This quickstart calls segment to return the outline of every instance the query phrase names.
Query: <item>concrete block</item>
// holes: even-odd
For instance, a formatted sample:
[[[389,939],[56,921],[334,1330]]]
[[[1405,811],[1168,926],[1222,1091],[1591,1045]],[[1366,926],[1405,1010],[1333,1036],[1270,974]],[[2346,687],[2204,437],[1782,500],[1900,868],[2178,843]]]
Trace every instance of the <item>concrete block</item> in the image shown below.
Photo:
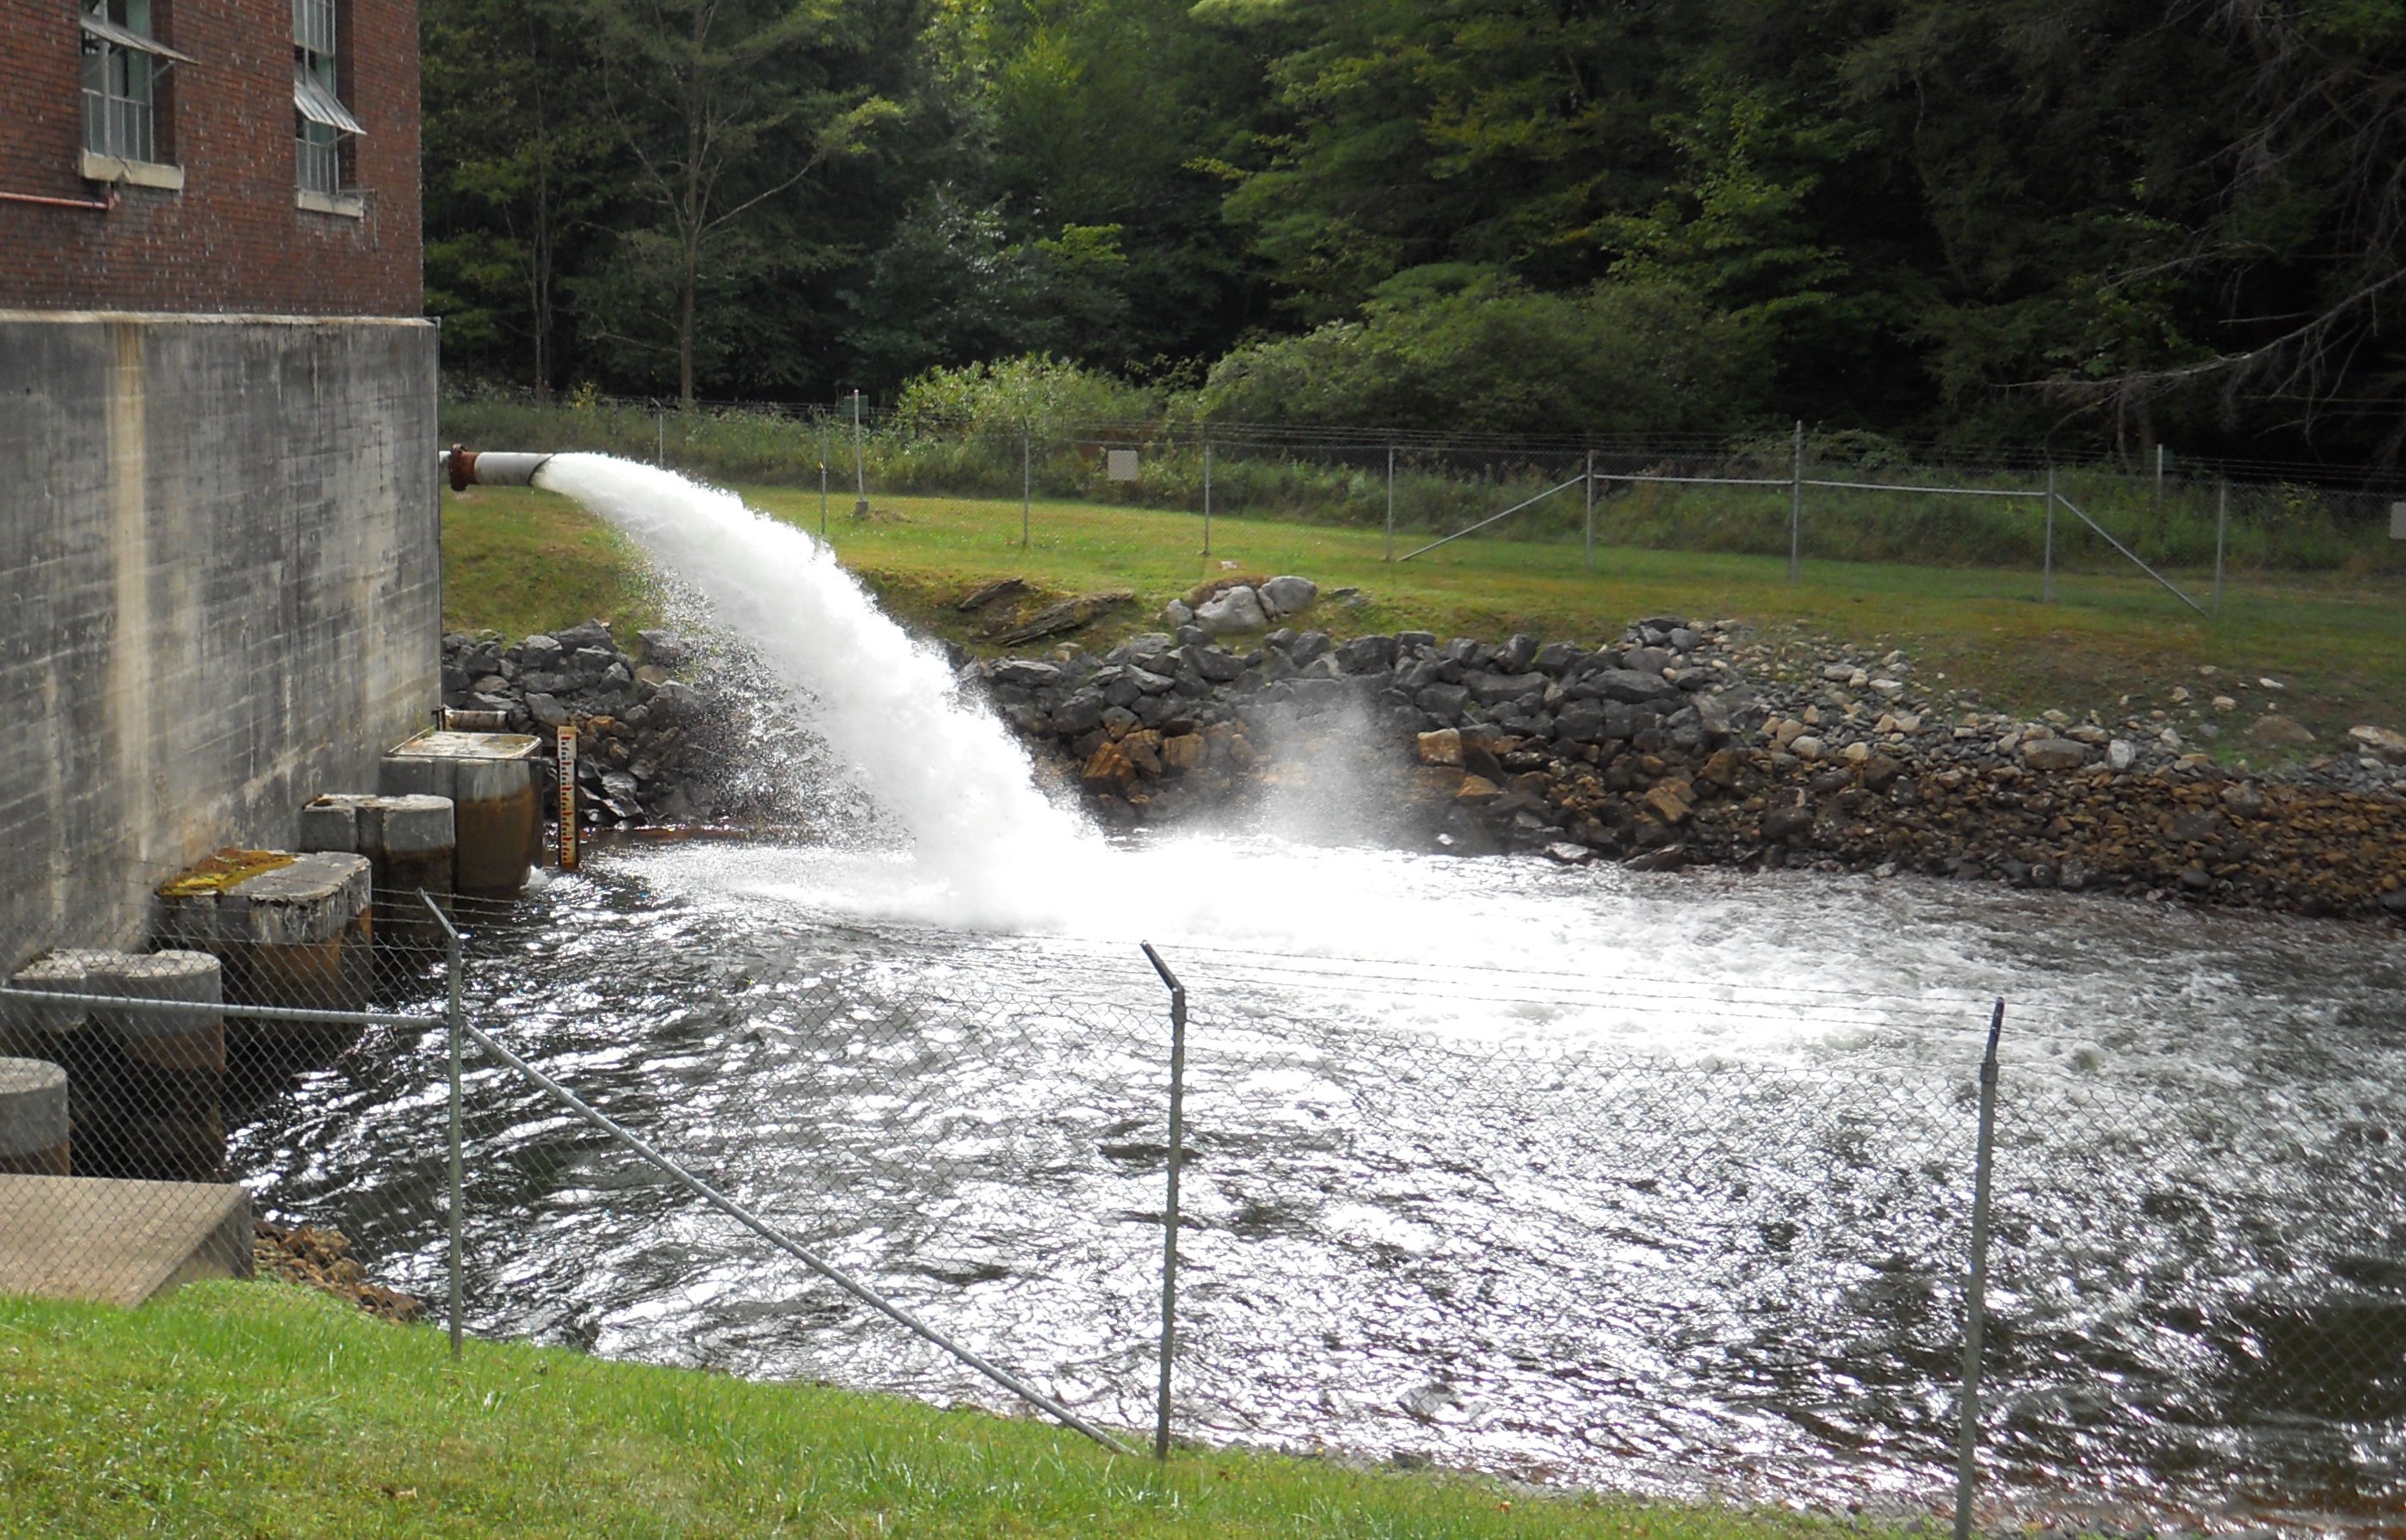
[[[64,1069],[52,1062],[0,1056],[0,1173],[69,1175],[70,1166],[68,1081]]]
[[[513,897],[522,891],[528,869],[542,842],[543,814],[537,793],[536,763],[542,740],[524,734],[432,731],[421,733],[394,749],[384,760],[379,784],[386,794],[446,796],[453,801],[454,891],[479,897]]]
[[[375,798],[365,813],[375,819],[375,832],[364,852],[373,857],[380,853],[389,859],[428,855],[439,853],[447,858],[455,845],[454,803],[448,798],[428,796],[394,796]]]
[[[372,864],[366,856],[341,852],[285,853],[228,851],[163,886],[156,936],[163,946],[207,952],[224,963],[226,997],[243,1004],[272,1004],[343,1010],[364,1006],[370,979]]]
[[[58,949],[32,962],[12,976],[12,987],[66,994],[92,994],[92,974],[96,968],[104,969],[124,954],[90,949]],[[0,1024],[6,1024],[0,1038],[25,1033],[66,1033],[81,1027],[89,1018],[89,1009],[76,1005],[47,1006],[13,1001],[7,1010],[0,1012]]]
[[[0,1175],[0,1293],[91,1301],[132,1308],[197,1279],[249,1277],[252,1227],[248,1193],[239,1185],[31,1175]]]
[[[373,869],[368,857],[347,853],[320,852],[303,855],[286,865],[245,880],[225,891],[219,901],[219,933],[226,938],[257,945],[306,946],[338,938],[372,903]]]
[[[453,797],[455,759],[397,753],[387,756],[380,763],[378,774],[379,792],[386,795],[425,795],[449,798]]]
[[[135,999],[190,1002],[191,1010],[95,1010],[95,1027],[110,1038],[117,1050],[101,1092],[84,1097],[80,1123],[90,1134],[78,1173],[167,1180],[214,1181],[223,1174],[225,1146],[222,1108],[227,1054],[221,962],[210,954],[173,950],[118,958],[98,980],[106,993]]]
[[[120,996],[134,1000],[191,1002],[191,1009],[171,1010],[97,1008],[95,1024],[118,1038],[130,1057],[165,1068],[223,1070],[225,1064],[222,1005],[224,997],[221,963],[215,955],[194,951],[171,950],[145,954],[121,954],[92,971],[97,993]]]
[[[329,795],[318,797],[302,809],[299,845],[301,852],[360,853],[360,806],[371,798],[354,795]]]

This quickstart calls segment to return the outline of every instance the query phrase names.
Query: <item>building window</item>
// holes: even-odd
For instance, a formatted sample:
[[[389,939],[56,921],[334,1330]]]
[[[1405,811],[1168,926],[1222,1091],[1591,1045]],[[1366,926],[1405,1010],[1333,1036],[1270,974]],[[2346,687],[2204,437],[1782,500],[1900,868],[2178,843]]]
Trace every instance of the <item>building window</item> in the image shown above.
[[[357,211],[344,191],[347,137],[361,134],[361,126],[339,99],[337,0],[292,0],[298,193],[302,206],[338,212]]]
[[[165,72],[172,64],[188,60],[151,35],[151,0],[86,0],[80,16],[86,175],[107,175],[112,168],[160,163],[159,103]]]

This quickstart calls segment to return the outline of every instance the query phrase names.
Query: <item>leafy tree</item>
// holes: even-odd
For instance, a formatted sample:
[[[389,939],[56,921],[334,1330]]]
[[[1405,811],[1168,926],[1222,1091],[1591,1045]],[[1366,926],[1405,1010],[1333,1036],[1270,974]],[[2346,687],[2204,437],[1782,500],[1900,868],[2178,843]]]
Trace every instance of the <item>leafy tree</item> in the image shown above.
[[[584,44],[574,0],[429,0],[421,15],[428,65],[423,96],[429,236],[426,256],[429,308],[446,321],[446,348],[455,359],[500,358],[513,338],[526,345],[525,369],[538,396],[547,396],[558,379],[562,286],[579,247],[591,239],[590,219],[606,205],[610,147],[604,127],[589,107],[596,64]],[[452,65],[462,59],[476,62],[473,71]]]
[[[641,322],[664,334],[675,359],[679,400],[695,401],[697,356],[709,319],[727,329],[742,324],[732,314],[705,318],[705,300],[726,301],[744,276],[777,269],[783,251],[762,240],[745,218],[796,188],[832,158],[859,151],[876,129],[900,115],[894,102],[850,83],[845,67],[861,35],[852,11],[814,0],[585,0],[596,27],[606,110],[631,169],[630,201],[645,217],[619,228],[613,283],[600,291],[630,303],[629,311],[602,322],[617,341],[643,344]]]
[[[1440,267],[1413,270],[1391,279],[1364,309],[1363,319],[1325,323],[1304,335],[1239,347],[1213,366],[1196,404],[1213,420],[1340,425],[1376,424],[1435,430],[1579,435],[1729,429],[1740,425],[1764,362],[1758,329],[1665,286],[1606,282],[1570,294],[1538,292],[1493,270]]]

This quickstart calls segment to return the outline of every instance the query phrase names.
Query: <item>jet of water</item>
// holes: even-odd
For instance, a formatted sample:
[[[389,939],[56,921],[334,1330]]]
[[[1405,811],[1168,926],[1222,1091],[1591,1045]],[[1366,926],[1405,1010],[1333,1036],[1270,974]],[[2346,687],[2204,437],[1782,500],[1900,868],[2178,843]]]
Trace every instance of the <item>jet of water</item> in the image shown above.
[[[913,850],[892,877],[969,924],[1023,923],[1030,888],[1054,884],[1063,862],[1092,859],[1102,845],[1090,825],[1049,802],[1035,784],[1027,755],[992,713],[960,699],[944,658],[906,633],[818,540],[754,511],[732,492],[696,483],[672,472],[596,453],[551,456],[535,477],[537,486],[572,497],[627,534],[658,563],[697,589],[724,625],[744,636],[787,685],[808,695],[817,730],[912,836]]]

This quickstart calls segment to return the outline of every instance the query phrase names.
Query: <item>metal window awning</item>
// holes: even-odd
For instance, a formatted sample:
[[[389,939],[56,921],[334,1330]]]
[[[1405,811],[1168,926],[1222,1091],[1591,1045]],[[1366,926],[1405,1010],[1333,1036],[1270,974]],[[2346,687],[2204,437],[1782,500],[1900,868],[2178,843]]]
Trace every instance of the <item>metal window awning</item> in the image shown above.
[[[362,134],[364,131],[357,120],[333,93],[296,66],[294,80],[294,101],[297,110],[309,120],[342,133]]]
[[[192,63],[191,58],[153,38],[113,22],[88,11],[80,14],[81,30],[86,35],[122,48],[177,63]]]

